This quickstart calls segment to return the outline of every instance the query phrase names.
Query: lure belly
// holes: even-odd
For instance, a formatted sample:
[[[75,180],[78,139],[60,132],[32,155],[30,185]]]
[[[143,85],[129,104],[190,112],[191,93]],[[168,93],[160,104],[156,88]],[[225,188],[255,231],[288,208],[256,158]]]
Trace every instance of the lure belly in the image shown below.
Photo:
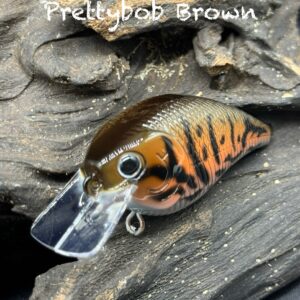
[[[82,166],[65,188],[36,220],[31,229],[32,236],[46,246],[61,254],[80,258],[89,257],[97,253],[103,247],[127,207],[131,212],[126,221],[127,230],[136,235],[142,232],[144,227],[142,215],[165,215],[173,213],[190,205],[204,195],[229,168],[241,158],[253,150],[268,144],[271,137],[271,130],[269,126],[239,109],[211,100],[192,96],[164,95],[145,100],[124,111],[104,125],[94,137]],[[137,216],[140,222],[140,228],[134,229],[131,225],[131,218]]]

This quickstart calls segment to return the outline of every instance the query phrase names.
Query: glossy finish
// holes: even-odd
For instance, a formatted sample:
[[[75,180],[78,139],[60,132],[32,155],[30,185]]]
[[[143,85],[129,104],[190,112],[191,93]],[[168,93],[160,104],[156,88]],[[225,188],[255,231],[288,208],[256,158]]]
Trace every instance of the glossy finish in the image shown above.
[[[182,209],[200,198],[230,167],[246,154],[257,148],[269,143],[271,136],[271,130],[269,126],[236,108],[207,99],[189,96],[165,95],[143,101],[124,111],[103,126],[96,135],[91,144],[81,168],[63,191],[36,220],[32,227],[32,235],[44,245],[63,255],[85,258],[95,254],[106,242],[127,207],[135,213],[143,226],[142,214],[157,215],[166,215]],[[142,232],[142,227],[136,230],[130,224],[132,214],[125,224],[131,233],[136,234]]]
[[[185,207],[201,197],[230,167],[242,157],[251,151],[269,143],[271,135],[270,127],[246,113],[236,108],[207,99],[189,96],[165,95],[143,101],[123,112],[105,126],[98,132],[89,149],[83,168],[90,177],[92,171],[102,183],[104,189],[110,189],[122,183],[124,179],[118,174],[116,166],[120,155],[127,151],[136,152],[144,158],[146,166],[143,176],[136,182],[137,189],[129,205],[130,209],[144,214],[157,215],[171,213]]]

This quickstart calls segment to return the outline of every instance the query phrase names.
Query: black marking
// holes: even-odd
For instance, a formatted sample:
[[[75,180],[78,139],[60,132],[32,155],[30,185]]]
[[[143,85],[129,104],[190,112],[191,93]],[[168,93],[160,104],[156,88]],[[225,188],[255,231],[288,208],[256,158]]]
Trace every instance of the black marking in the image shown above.
[[[234,125],[232,121],[228,115],[228,121],[230,125],[230,134],[232,146],[234,150],[235,152],[236,150],[234,138]]]
[[[233,156],[230,154],[227,155],[224,161],[227,162],[231,162],[229,163],[233,164],[238,161],[241,157],[245,155],[249,152],[251,151],[244,152],[243,148],[241,151],[234,156]]]
[[[162,137],[163,140],[165,144],[166,149],[168,156],[169,163],[168,166],[163,166],[157,165],[152,167],[148,169],[142,177],[142,179],[146,179],[148,177],[153,176],[158,178],[162,180],[163,181],[172,178],[173,169],[177,164],[177,160],[174,153],[173,148],[172,141],[166,137]]]
[[[157,165],[152,167],[147,170],[142,178],[150,177],[151,176],[156,177],[163,181],[164,180],[170,177],[169,173],[166,167],[161,166]]]
[[[231,154],[229,154],[225,157],[224,162],[228,162],[233,163],[235,161],[236,157],[237,156],[233,157]]]
[[[241,139],[240,135],[238,135],[237,140],[238,143],[240,143]]]
[[[203,130],[201,126],[199,125],[197,125],[196,132],[198,137],[201,137],[203,132]]]
[[[208,157],[208,154],[206,146],[203,146],[202,151],[203,160],[206,161]]]
[[[214,155],[215,159],[218,164],[220,164],[219,149],[215,135],[214,130],[212,124],[211,118],[209,116],[207,122],[208,122],[209,132],[210,140]]]
[[[171,196],[175,194],[183,195],[184,191],[182,187],[178,186],[174,186],[176,187],[172,187],[165,191],[157,195],[154,195],[152,198],[156,200],[160,200],[161,201],[166,200]]]
[[[234,163],[238,160],[244,155],[246,154],[242,149],[241,151],[234,156],[233,156],[230,154],[227,155],[224,161],[227,162],[229,162],[233,164]]]
[[[184,132],[186,136],[187,140],[187,147],[189,154],[192,159],[195,170],[197,175],[202,182],[206,185],[209,183],[209,175],[205,167],[201,162],[198,157],[194,141],[191,134],[189,125],[188,121],[184,120],[182,122],[184,128]]]
[[[178,163],[175,155],[173,149],[173,145],[172,141],[168,138],[167,137],[163,137],[169,159],[168,174],[169,174],[168,179],[172,178],[173,175],[178,183],[182,183],[187,182],[188,186],[194,189],[197,187],[195,180],[192,176],[187,174],[184,170]]]
[[[179,165],[175,165],[173,168],[173,173],[175,177],[177,177],[180,182],[186,181],[184,180],[186,179],[184,175],[186,174],[183,171],[182,167]]]
[[[220,177],[228,170],[224,168],[221,168],[223,169],[218,169],[220,170],[216,171],[215,175],[218,177]]]
[[[171,140],[165,136],[162,137],[162,138],[165,144],[166,149],[168,156],[169,164],[168,169],[172,172],[168,172],[170,177],[171,178],[174,167],[178,164],[177,161],[175,154],[173,150],[173,144]]]
[[[176,165],[173,169],[173,175],[178,183],[187,183],[189,187],[193,189],[197,188],[194,177],[185,173],[183,169],[180,165]]]
[[[242,137],[242,145],[244,149],[246,146],[246,141],[248,134],[252,132],[253,133],[257,134],[258,137],[262,136],[260,135],[267,132],[267,129],[254,125],[247,117],[244,122],[245,128],[245,130]]]
[[[200,198],[202,194],[203,190],[204,189],[198,189],[196,192],[189,196],[184,197],[182,200],[189,201],[193,201],[197,198]]]
[[[184,195],[184,189],[180,186],[179,186],[176,192],[176,193],[180,195]]]
[[[143,176],[142,179],[146,179],[148,177],[153,176],[158,178],[163,181],[166,180],[171,179],[174,175],[174,177],[178,183],[187,183],[188,186],[193,189],[197,188],[197,186],[195,180],[193,176],[187,174],[184,170],[178,163],[175,154],[173,150],[173,145],[172,141],[168,138],[164,136],[162,138],[165,144],[166,149],[168,156],[169,163],[166,167],[158,165],[152,167],[147,170]]]
[[[196,185],[195,178],[193,176],[189,175],[186,182],[190,188],[195,189],[197,188],[197,183]]]
[[[220,144],[222,144],[222,146],[225,142],[225,135],[222,135],[221,139],[220,140]]]
[[[261,147],[265,145],[262,143],[258,143],[257,145],[249,147],[246,152],[243,150],[242,150],[235,156],[233,156],[230,154],[227,155],[224,161],[227,162],[229,162],[233,164],[234,163],[240,159],[242,157],[248,153]]]

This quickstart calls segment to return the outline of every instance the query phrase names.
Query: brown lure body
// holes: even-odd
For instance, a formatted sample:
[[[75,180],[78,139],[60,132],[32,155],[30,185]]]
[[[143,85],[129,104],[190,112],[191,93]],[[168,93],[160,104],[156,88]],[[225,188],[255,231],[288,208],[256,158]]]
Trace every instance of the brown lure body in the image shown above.
[[[116,157],[125,151],[136,152],[142,155],[146,161],[145,170],[136,183],[137,187],[132,199],[127,207],[131,210],[141,214],[154,215],[170,214],[184,208],[200,198],[234,163],[253,150],[269,143],[271,136],[271,130],[269,126],[246,113],[236,108],[208,99],[190,96],[164,95],[143,101],[123,112],[101,129],[94,139],[87,154],[83,169],[90,174],[94,172],[98,174],[105,190],[113,188],[121,179],[117,173],[111,170],[116,168]],[[100,175],[98,170],[101,165]]]
[[[235,162],[254,149],[269,144],[271,131],[269,126],[236,108],[207,99],[189,96],[165,95],[145,100],[124,111],[103,126],[98,132],[92,142],[82,165],[62,191],[37,218],[31,228],[31,235],[42,244],[60,254],[80,258],[89,258],[103,248],[126,209],[133,211],[126,217],[126,228],[131,234],[138,235],[145,229],[142,214],[155,215],[169,214],[184,208],[200,198]],[[131,221],[134,216],[138,217],[139,227],[134,226]]]

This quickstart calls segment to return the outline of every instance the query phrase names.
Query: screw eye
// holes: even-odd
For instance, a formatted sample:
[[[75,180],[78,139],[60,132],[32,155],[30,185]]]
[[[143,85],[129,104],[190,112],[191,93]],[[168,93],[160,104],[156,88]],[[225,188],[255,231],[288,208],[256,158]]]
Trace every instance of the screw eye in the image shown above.
[[[133,153],[127,153],[121,156],[118,163],[118,171],[121,176],[126,179],[137,179],[141,174],[144,168],[143,160],[141,156],[137,154],[132,152]]]
[[[85,187],[86,192],[91,195],[95,195],[99,191],[102,186],[102,185],[96,177],[97,176],[92,176],[87,178],[84,185]]]
[[[100,186],[100,184],[97,180],[93,179],[92,179],[90,183],[92,191],[93,190],[98,190]]]

